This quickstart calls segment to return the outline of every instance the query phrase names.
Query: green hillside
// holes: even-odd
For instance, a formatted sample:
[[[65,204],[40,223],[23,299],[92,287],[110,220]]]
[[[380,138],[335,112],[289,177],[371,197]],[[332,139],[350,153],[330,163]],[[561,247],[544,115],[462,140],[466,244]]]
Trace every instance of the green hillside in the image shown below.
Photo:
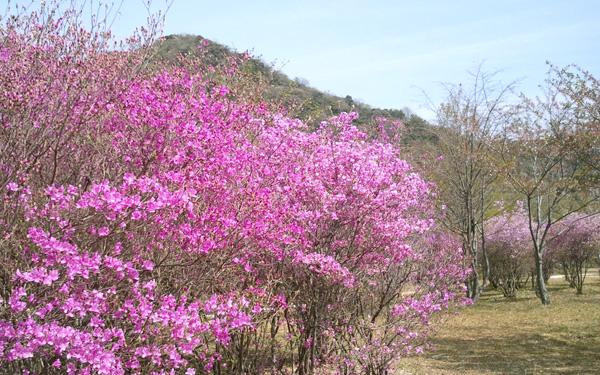
[[[258,58],[252,56],[243,67],[251,74],[268,83],[269,87],[267,91],[269,99],[280,101],[293,117],[298,117],[310,126],[317,126],[321,121],[344,112],[354,111],[360,113],[356,125],[363,126],[368,131],[375,118],[380,117],[385,117],[391,120],[401,120],[404,125],[403,143],[412,143],[421,140],[432,141],[430,126],[425,120],[414,114],[407,115],[402,109],[387,109],[375,108],[367,104],[355,100],[350,96],[340,97],[311,88],[303,79],[291,79],[286,75]],[[242,55],[228,47],[208,40],[201,36],[187,35],[168,35],[155,43],[157,55],[170,63],[176,63],[178,56],[189,56],[202,57],[207,64],[215,66],[226,62],[228,57]],[[197,48],[203,46],[202,51]]]

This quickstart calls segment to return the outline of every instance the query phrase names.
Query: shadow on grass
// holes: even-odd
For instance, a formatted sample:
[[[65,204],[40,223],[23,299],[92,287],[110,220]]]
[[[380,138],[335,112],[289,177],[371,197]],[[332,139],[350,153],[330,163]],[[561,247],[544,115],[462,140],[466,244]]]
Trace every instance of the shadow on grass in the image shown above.
[[[547,337],[540,334],[521,334],[519,335],[483,338],[477,340],[454,338],[437,338],[434,343],[439,350],[431,356],[436,362],[440,361],[444,369],[477,371],[483,373],[508,374],[595,374],[600,373],[600,353],[597,340],[593,337],[589,337],[582,339],[577,338],[565,340]]]
[[[502,305],[506,304],[515,303],[515,304],[522,303],[527,301],[531,301],[536,299],[538,298],[527,297],[529,296],[523,297],[504,297],[500,295],[500,296],[496,297],[492,299],[486,299],[486,304],[502,304]]]
[[[458,315],[453,316],[430,341],[437,351],[406,359],[398,374],[428,375],[432,374],[455,375],[506,374],[600,374],[600,280],[586,281],[583,295],[577,295],[564,279],[550,279],[548,286],[552,305],[543,306],[533,290],[526,288],[519,290],[516,298],[505,298],[499,290],[486,290],[475,305],[458,309]]]
[[[578,295],[566,282],[553,280],[549,286],[551,305],[544,307],[531,289],[520,290],[516,298],[504,298],[499,291],[488,290],[475,305],[461,310],[457,318],[450,322],[431,342],[438,350],[428,355],[425,363],[434,369],[426,373],[438,374],[600,374],[600,282],[586,283],[583,295]]]

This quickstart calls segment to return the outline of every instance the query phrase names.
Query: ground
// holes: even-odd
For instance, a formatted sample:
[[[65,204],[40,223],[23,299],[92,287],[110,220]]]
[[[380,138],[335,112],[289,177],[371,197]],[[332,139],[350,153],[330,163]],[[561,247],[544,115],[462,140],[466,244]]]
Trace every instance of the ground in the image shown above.
[[[458,310],[458,315],[450,317],[432,342],[438,349],[434,352],[404,360],[397,375],[422,375],[437,374],[444,375],[509,374],[600,374],[600,281],[597,270],[591,270],[583,290],[584,294],[578,297],[562,278],[552,278],[548,286],[552,302],[550,306],[542,306],[532,290],[519,291],[516,299],[511,300],[503,297],[501,293],[492,290],[486,291],[476,305]]]

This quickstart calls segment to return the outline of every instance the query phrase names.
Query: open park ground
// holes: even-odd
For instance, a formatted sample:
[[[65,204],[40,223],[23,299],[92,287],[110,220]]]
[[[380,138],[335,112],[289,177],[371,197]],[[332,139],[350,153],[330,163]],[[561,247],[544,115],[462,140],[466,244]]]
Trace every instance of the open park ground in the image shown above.
[[[588,274],[582,295],[576,295],[575,290],[570,288],[563,278],[551,278],[548,285],[552,302],[551,306],[543,306],[530,289],[519,291],[516,299],[505,299],[500,292],[490,290],[485,292],[476,305],[459,309],[459,314],[450,317],[432,342],[437,351],[404,360],[400,374],[425,375],[528,374],[600,374],[600,282],[597,269],[591,269]]]

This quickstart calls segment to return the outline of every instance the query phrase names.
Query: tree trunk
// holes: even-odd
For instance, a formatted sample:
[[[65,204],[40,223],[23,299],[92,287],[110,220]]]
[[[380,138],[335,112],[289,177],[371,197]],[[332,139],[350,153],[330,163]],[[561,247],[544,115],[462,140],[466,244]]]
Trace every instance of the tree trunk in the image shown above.
[[[541,249],[536,249],[534,252],[535,256],[536,278],[536,291],[543,305],[550,305],[550,300],[546,285],[544,278],[543,265],[543,261]]]
[[[468,275],[467,282],[467,297],[475,301],[479,298],[482,292],[482,288],[479,287],[479,278],[478,239],[478,229],[474,219],[470,217],[469,222],[469,229],[467,233],[466,244],[468,247],[471,258],[471,264],[472,272]]]
[[[477,271],[473,270],[471,274],[469,274],[466,284],[467,288],[467,297],[475,301],[479,298],[481,291],[480,293],[479,282],[479,274]]]
[[[489,259],[486,246],[485,235],[485,224],[484,226],[485,219],[484,214],[485,216],[485,178],[484,176],[481,191],[481,212],[480,210],[481,218],[481,247],[483,259],[483,278],[482,283],[479,289],[479,296],[482,294],[489,280],[490,266]]]

